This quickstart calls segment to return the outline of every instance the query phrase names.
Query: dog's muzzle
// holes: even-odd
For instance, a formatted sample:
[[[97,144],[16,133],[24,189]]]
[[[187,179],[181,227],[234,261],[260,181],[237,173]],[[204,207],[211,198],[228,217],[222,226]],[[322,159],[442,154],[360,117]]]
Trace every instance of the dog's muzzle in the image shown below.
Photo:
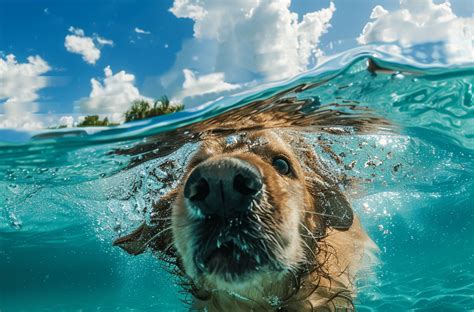
[[[237,158],[227,157],[228,158],[210,159],[200,164],[193,170],[186,183],[184,189],[184,196],[193,203],[193,209],[197,209],[205,216],[218,217],[224,219],[231,219],[248,212],[252,200],[261,191],[263,183],[262,177],[258,169],[251,164],[243,160]]]

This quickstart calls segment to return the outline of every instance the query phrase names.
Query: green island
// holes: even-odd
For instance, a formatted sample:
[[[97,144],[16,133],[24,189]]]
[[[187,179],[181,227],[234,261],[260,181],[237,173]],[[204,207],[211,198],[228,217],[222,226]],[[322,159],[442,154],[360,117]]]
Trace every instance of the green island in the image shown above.
[[[184,104],[177,104],[171,105],[171,104],[167,96],[163,96],[159,99],[155,100],[153,104],[146,100],[142,99],[135,100],[132,104],[130,109],[126,111],[124,115],[125,119],[125,123],[137,120],[140,120],[182,111],[184,108]],[[85,119],[80,123],[76,127],[108,126],[116,126],[120,124],[116,123],[110,123],[107,117],[101,120],[98,115],[90,115],[85,117]]]

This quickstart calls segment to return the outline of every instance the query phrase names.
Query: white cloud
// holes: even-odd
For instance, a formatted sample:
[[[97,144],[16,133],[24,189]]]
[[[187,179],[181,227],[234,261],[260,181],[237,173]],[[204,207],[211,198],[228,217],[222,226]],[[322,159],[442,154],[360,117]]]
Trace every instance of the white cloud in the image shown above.
[[[230,84],[225,82],[223,73],[213,73],[205,75],[198,77],[192,71],[188,69],[184,69],[183,72],[185,79],[182,87],[182,91],[175,98],[179,100],[186,97],[191,97],[209,93],[217,93],[225,91],[233,90],[239,88],[239,85]]]
[[[79,54],[82,55],[83,60],[90,64],[95,64],[100,57],[101,52],[95,45],[93,39],[84,35],[84,31],[81,29],[77,29],[71,26],[69,29],[69,31],[74,34],[65,36],[65,46],[68,52]]]
[[[79,54],[82,56],[83,60],[90,64],[95,64],[101,55],[100,48],[105,45],[113,46],[113,41],[108,39],[103,38],[95,34],[94,37],[87,37],[82,29],[71,26],[68,30],[72,33],[66,36],[64,44],[68,52]]]
[[[72,116],[61,116],[58,122],[59,127],[60,126],[64,126],[68,128],[70,128],[74,126],[74,117]]]
[[[359,44],[380,43],[391,43],[399,45],[401,48],[394,46],[390,48],[393,52],[397,52],[421,45],[431,44],[432,48],[429,56],[434,60],[446,61],[454,63],[459,62],[470,62],[474,61],[473,36],[474,19],[457,17],[453,12],[449,2],[435,4],[430,0],[420,0],[414,1],[400,0],[400,9],[389,12],[380,5],[374,7],[371,16],[372,22],[367,23],[358,39]],[[426,51],[422,53],[411,53],[415,57],[428,58]]]
[[[245,84],[257,80],[270,81],[287,78],[299,73],[314,65],[319,52],[317,48],[320,38],[327,30],[336,6],[332,3],[327,8],[301,16],[290,10],[290,0],[241,0],[231,1],[209,0],[175,0],[171,12],[179,18],[191,18],[194,22],[194,38],[183,43],[183,48],[178,54],[173,68],[158,81],[149,78],[145,85],[149,91],[158,90],[156,85],[160,84],[167,93],[178,92],[185,81],[183,70],[189,69],[200,74],[202,78],[214,73],[221,73],[229,85]]]
[[[49,77],[41,76],[51,70],[47,62],[39,56],[29,56],[26,63],[19,63],[13,54],[9,54],[4,58],[0,56],[0,100],[4,101],[4,114],[0,121],[0,127],[22,127],[33,128],[38,127],[38,124],[30,114],[37,110],[37,106],[35,102],[39,97],[38,92],[43,88],[47,87],[49,83]]]
[[[0,99],[7,99],[7,102],[30,102],[35,101],[38,97],[37,91],[42,88],[46,87],[48,81],[46,77],[40,76],[43,74],[51,70],[50,65],[39,56],[29,56],[27,59],[28,63],[18,63],[14,55],[10,54],[4,58],[0,57],[0,79],[2,86],[0,89]]]
[[[74,26],[70,26],[68,30],[70,32],[74,34],[74,35],[81,36],[81,37],[85,36],[85,34],[83,30],[83,29],[72,27]]]
[[[97,114],[106,115],[115,122],[121,119],[123,114],[130,106],[133,100],[142,98],[145,99],[149,99],[139,94],[139,90],[134,85],[135,79],[134,75],[121,71],[115,74],[114,75],[109,65],[104,70],[105,77],[102,82],[96,79],[91,79],[92,90],[88,98],[84,98],[78,101],[77,103],[81,112],[87,114]]]
[[[136,33],[141,34],[151,34],[151,32],[150,31],[146,31],[137,27],[135,27],[134,30]]]
[[[36,129],[44,129],[45,127],[43,123],[32,115],[28,114],[29,115],[13,117],[9,116],[4,116],[0,115],[0,128],[23,129],[35,130]]]
[[[214,63],[215,71],[227,74],[235,70],[250,72],[260,75],[266,80],[272,80],[290,77],[306,69],[315,55],[320,37],[327,29],[335,9],[333,2],[328,8],[305,14],[300,23],[298,14],[289,10],[290,0],[271,1],[267,0],[244,0],[223,2],[216,0],[176,0],[170,11],[178,17],[194,19],[194,37],[199,40],[212,40],[215,44],[216,53]]]
[[[114,44],[115,43],[111,40],[107,39],[97,36],[95,37],[97,38],[95,38],[99,44],[103,46],[106,45],[113,46]]]

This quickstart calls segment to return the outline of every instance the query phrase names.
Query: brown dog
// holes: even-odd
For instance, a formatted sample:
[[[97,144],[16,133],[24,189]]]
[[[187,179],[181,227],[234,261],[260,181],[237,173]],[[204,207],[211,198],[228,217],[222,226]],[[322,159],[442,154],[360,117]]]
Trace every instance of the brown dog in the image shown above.
[[[161,258],[175,265],[175,273],[186,279],[185,286],[194,296],[193,309],[211,311],[353,311],[354,278],[367,251],[375,246],[365,233],[340,187],[336,175],[324,165],[314,151],[295,130],[264,130],[235,135],[225,138],[210,137],[202,142],[201,146],[191,159],[178,187],[162,198],[153,208],[151,225],[144,224],[128,236],[117,239],[114,243],[132,254],[139,254],[150,248],[158,253]]]

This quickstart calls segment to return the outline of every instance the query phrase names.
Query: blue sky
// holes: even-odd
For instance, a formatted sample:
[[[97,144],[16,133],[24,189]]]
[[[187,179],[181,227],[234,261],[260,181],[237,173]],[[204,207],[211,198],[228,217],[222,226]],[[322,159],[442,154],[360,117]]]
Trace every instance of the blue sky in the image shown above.
[[[90,78],[103,76],[103,68],[108,65],[115,69],[133,73],[136,77],[138,86],[143,82],[143,78],[149,75],[158,75],[170,68],[183,40],[193,36],[192,21],[188,19],[178,19],[168,11],[173,1],[40,1],[34,0],[6,1],[2,0],[0,14],[0,50],[6,54],[13,53],[19,61],[25,61],[29,55],[39,55],[50,64],[53,69],[48,75],[58,77],[53,86],[43,90],[42,111],[52,110],[57,113],[70,113],[74,101],[89,94],[91,90]],[[104,47],[101,51],[101,58],[92,66],[84,62],[79,55],[70,53],[64,48],[64,40],[70,26],[81,28],[88,34],[96,33],[115,42],[113,47]],[[153,32],[149,35],[140,35],[133,31],[135,27]]]
[[[269,81],[287,78],[309,68],[327,56],[363,44],[357,41],[376,6],[381,5],[377,19],[380,25],[376,25],[364,35],[364,43],[398,41],[419,44],[421,37],[433,42],[452,38],[465,39],[465,33],[449,35],[459,25],[472,25],[473,3],[469,0],[453,0],[449,8],[441,6],[444,1],[412,0],[412,4],[404,4],[397,0],[320,0],[292,0],[290,5],[283,0],[264,5],[252,0],[220,1],[207,0],[200,6],[195,0],[167,1],[85,1],[0,0],[0,60],[6,64],[7,55],[14,55],[16,60],[2,70],[0,62],[0,93],[0,120],[10,120],[4,127],[21,127],[25,122],[16,123],[11,120],[24,118],[26,114],[39,115],[75,116],[93,113],[110,114],[122,114],[126,104],[114,106],[113,102],[127,101],[135,97],[156,98],[165,93],[177,100],[192,104]],[[73,49],[74,44],[84,43],[84,38],[89,38],[93,52],[101,55],[89,54],[89,60]],[[399,29],[400,11],[404,8],[412,13],[412,18],[424,21],[415,25],[404,25]],[[45,64],[32,66],[34,74],[25,74],[29,69],[16,66],[31,63],[27,57],[38,56]],[[34,79],[30,85],[35,85],[26,96],[21,81],[28,85],[30,79]],[[298,14],[297,27],[287,22],[292,14]],[[426,14],[417,12],[416,3],[427,7]],[[93,77],[98,85],[96,95],[91,95]],[[273,57],[281,61],[273,70],[270,61]],[[72,36],[74,40],[67,49],[67,36]],[[310,20],[311,12],[322,12]],[[463,55],[453,54],[453,59],[462,59]],[[105,87],[106,77],[113,78],[108,83],[110,87]],[[309,21],[303,22],[306,13]],[[433,31],[443,28],[447,31]],[[430,21],[425,23],[425,15]]]

